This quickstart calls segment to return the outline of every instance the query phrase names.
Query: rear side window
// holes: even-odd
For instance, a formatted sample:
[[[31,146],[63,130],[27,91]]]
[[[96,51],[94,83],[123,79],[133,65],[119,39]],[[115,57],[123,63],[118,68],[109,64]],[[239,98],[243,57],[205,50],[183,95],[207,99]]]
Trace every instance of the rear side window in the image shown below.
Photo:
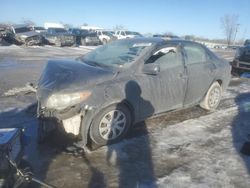
[[[197,45],[186,45],[185,44],[184,49],[186,53],[187,59],[187,64],[206,63],[205,62],[207,61],[207,57],[205,49],[204,49],[201,47]]]

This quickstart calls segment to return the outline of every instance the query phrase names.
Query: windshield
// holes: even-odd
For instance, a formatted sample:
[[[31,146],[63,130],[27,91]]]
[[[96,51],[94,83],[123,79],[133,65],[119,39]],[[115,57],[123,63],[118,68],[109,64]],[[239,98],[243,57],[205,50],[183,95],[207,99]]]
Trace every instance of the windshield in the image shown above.
[[[107,31],[102,31],[103,34],[109,36],[109,37],[113,37],[113,34],[111,32]]]
[[[56,28],[54,29],[56,33],[67,33],[67,30],[66,30],[62,28]]]
[[[137,35],[141,36],[141,34],[137,32],[130,31],[126,31],[126,34],[129,35]]]
[[[21,33],[28,32],[32,30],[32,28],[26,27],[22,27],[18,28],[15,28],[15,33]]]
[[[133,62],[135,61],[135,60],[143,51],[148,50],[152,43],[127,40],[119,40],[114,42],[113,42],[98,48],[81,58],[82,60],[83,61],[87,63],[91,63],[92,65],[115,66],[123,67],[129,65]]]
[[[45,30],[45,28],[41,27],[34,27],[35,30]]]

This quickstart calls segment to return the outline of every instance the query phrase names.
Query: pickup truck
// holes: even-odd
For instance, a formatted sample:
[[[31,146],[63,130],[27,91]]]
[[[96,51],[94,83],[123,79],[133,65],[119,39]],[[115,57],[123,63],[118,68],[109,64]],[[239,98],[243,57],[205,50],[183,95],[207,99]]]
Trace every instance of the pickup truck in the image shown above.
[[[102,30],[97,30],[96,32],[99,39],[102,43],[103,44],[107,44],[109,42],[113,41],[117,39],[118,38],[114,36],[111,32],[112,31]]]
[[[123,30],[119,30],[117,31],[116,31],[114,36],[118,38],[116,39],[134,38],[139,37],[144,37],[138,32]]]
[[[234,59],[232,63],[232,74],[238,75],[244,72],[250,72],[250,39],[249,39],[245,41],[244,46],[237,49]]]

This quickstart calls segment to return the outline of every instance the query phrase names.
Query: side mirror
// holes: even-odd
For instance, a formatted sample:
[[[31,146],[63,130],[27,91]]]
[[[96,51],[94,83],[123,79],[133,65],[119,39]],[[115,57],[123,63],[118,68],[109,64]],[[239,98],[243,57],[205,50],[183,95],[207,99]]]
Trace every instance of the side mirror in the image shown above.
[[[144,66],[142,70],[144,74],[151,75],[157,75],[160,71],[160,66],[157,64],[144,64]]]

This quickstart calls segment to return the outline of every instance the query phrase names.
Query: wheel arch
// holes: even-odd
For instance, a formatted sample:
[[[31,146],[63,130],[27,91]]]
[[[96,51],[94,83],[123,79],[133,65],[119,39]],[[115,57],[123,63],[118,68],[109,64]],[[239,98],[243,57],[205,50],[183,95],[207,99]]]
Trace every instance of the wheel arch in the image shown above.
[[[82,120],[81,124],[80,131],[82,138],[82,140],[85,146],[87,146],[88,145],[91,138],[90,135],[90,128],[93,122],[93,120],[98,113],[102,110],[111,106],[121,104],[126,106],[129,110],[131,114],[131,122],[132,126],[135,120],[135,111],[133,106],[128,100],[124,99],[122,100],[115,100],[109,103],[106,103],[101,106],[102,107],[97,108],[94,110],[90,110],[86,111],[86,113]]]
[[[222,79],[217,79],[213,82],[217,82],[216,81],[221,85],[219,86],[223,86],[223,82]]]

